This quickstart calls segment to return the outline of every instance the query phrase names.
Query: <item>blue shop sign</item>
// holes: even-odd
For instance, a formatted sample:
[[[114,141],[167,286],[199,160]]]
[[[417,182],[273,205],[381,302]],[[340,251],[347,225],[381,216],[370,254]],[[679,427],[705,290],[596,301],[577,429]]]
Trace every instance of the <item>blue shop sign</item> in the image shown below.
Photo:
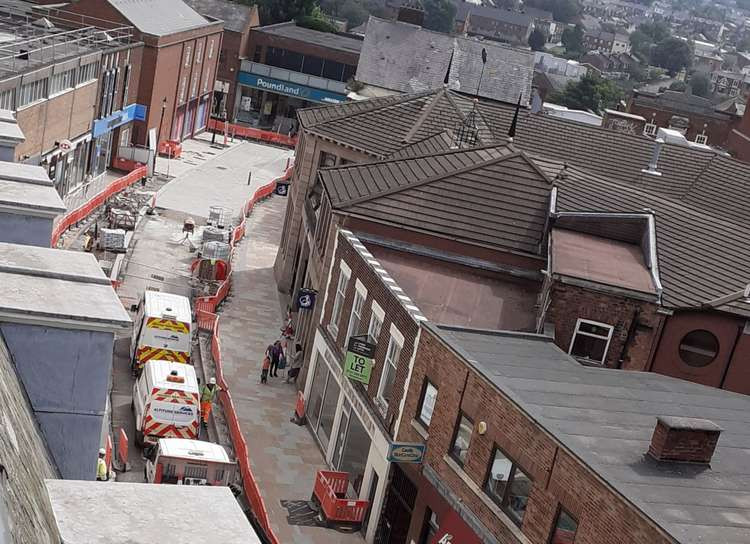
[[[346,100],[346,96],[338,93],[283,81],[268,77],[255,75],[250,73],[240,71],[238,77],[238,82],[244,85],[259,89],[289,96],[315,102],[328,103],[339,103]]]
[[[143,121],[145,118],[146,107],[138,104],[131,104],[121,110],[101,119],[95,121],[93,126],[92,137],[97,137],[110,131],[120,126],[135,120]]]

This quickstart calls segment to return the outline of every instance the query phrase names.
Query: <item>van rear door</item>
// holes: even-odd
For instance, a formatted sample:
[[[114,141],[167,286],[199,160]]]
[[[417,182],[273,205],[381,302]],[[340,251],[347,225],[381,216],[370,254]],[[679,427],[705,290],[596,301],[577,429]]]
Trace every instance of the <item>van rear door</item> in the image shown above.
[[[199,410],[197,396],[184,391],[172,390],[166,390],[155,388],[152,392],[152,396],[144,427],[144,435],[155,437],[198,438],[198,431]]]

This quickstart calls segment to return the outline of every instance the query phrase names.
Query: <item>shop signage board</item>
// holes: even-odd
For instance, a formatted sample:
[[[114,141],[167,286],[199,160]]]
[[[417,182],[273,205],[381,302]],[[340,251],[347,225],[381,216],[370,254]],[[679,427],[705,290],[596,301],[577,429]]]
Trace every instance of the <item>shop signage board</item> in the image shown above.
[[[92,133],[93,137],[97,137],[110,131],[120,126],[135,120],[145,120],[145,107],[137,104],[130,104],[125,108],[94,122]]]
[[[374,354],[376,345],[366,341],[368,337],[364,336],[353,336],[349,339],[344,367],[344,375],[353,380],[358,381],[364,384],[369,384],[373,363]]]
[[[388,460],[390,462],[407,463],[420,463],[423,461],[425,450],[425,445],[418,443],[408,443],[394,442],[389,445]]]
[[[295,83],[241,71],[238,75],[238,82],[243,85],[266,91],[268,91],[314,102],[327,103],[339,103],[346,101],[346,96],[338,93],[332,92],[327,90],[319,89]]]
[[[316,291],[309,289],[303,288],[299,290],[297,297],[297,304],[300,309],[312,309],[314,306],[316,298]]]

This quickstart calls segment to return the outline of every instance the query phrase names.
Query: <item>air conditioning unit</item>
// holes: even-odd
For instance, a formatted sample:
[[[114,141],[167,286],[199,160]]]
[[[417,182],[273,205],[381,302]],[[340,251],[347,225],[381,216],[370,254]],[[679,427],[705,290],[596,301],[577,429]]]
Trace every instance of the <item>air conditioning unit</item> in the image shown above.
[[[184,478],[184,482],[183,480],[184,485],[206,485],[207,481],[206,479],[194,478]]]

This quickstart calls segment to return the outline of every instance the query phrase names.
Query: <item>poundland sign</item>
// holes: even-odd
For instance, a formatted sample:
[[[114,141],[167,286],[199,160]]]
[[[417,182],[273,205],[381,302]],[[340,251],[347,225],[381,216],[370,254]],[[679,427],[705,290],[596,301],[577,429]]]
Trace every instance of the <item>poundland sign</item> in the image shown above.
[[[324,103],[339,103],[346,100],[346,96],[338,93],[289,82],[284,81],[240,71],[238,77],[238,81],[240,84],[263,90],[298,98],[305,100]]]

